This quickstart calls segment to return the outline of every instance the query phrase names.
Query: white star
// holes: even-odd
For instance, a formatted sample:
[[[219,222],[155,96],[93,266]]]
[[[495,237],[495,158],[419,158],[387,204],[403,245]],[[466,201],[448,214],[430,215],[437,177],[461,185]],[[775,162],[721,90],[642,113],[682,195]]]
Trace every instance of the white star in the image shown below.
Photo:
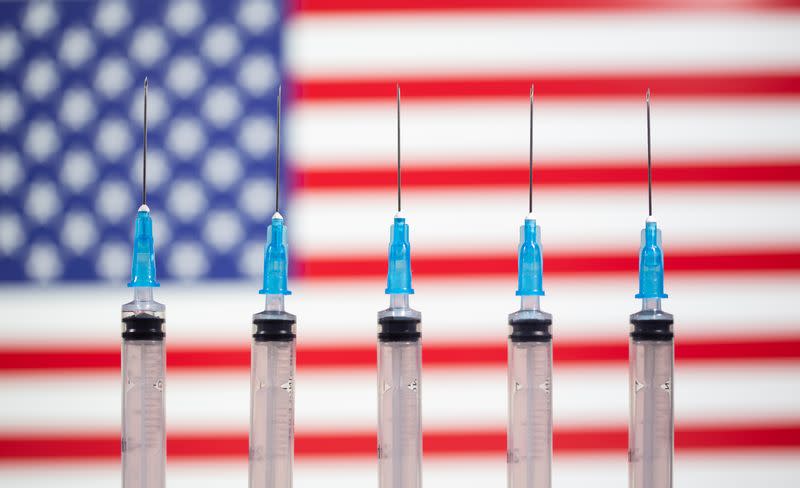
[[[40,242],[30,246],[28,256],[25,263],[25,270],[28,276],[38,281],[43,282],[51,281],[61,275],[63,271],[63,264],[60,258],[57,247],[51,243]]]
[[[23,244],[26,238],[23,226],[18,214],[9,212],[0,213],[0,250],[4,255],[9,256],[20,248]]]
[[[4,151],[0,153],[0,190],[5,194],[10,194],[13,189],[17,187],[24,178],[24,174],[19,157],[15,152],[8,151]]]
[[[244,119],[240,127],[240,132],[238,140],[239,144],[249,155],[255,159],[263,159],[275,146],[275,141],[272,135],[276,132],[273,120],[267,117],[252,116]]]
[[[64,161],[60,175],[60,179],[62,186],[70,190],[74,193],[81,193],[97,178],[97,172],[91,155],[88,151],[80,149],[74,149],[69,151],[65,154]]]
[[[42,100],[48,96],[57,88],[59,81],[59,77],[54,62],[48,58],[40,57],[31,61],[27,68],[23,84],[25,92],[35,99]]]
[[[229,62],[233,57],[237,55],[240,49],[240,43],[236,31],[232,26],[225,24],[217,24],[208,28],[203,39],[202,46],[202,51],[205,57],[213,63],[217,65],[223,65]]]
[[[17,124],[21,117],[23,110],[17,92],[12,90],[0,90],[0,130],[7,131]]]
[[[242,86],[250,93],[254,96],[261,96],[268,90],[276,87],[278,79],[278,73],[273,58],[268,55],[249,55],[242,60],[238,75],[238,82]]]
[[[154,246],[156,250],[162,249],[171,242],[172,236],[171,225],[165,212],[160,211],[156,209],[151,211],[153,224]]]
[[[7,29],[0,29],[0,68],[6,69],[19,58],[22,52],[22,48],[20,44],[18,33],[14,30],[5,28]]]
[[[79,87],[69,88],[63,95],[61,107],[59,114],[59,118],[63,124],[74,131],[84,128],[86,124],[92,120],[96,115],[95,104],[91,96],[91,92],[85,88]]]
[[[48,119],[39,119],[30,123],[24,142],[24,151],[33,159],[39,162],[43,162],[57,151],[61,144],[61,141],[54,123]]]
[[[150,67],[166,55],[169,47],[164,32],[160,27],[153,25],[143,26],[138,28],[133,35],[129,51],[131,56],[139,62],[142,66]]]
[[[74,210],[67,213],[65,218],[60,237],[62,244],[73,252],[78,255],[83,255],[97,240],[97,226],[91,213],[80,210]]]
[[[226,190],[242,177],[242,167],[237,153],[232,148],[213,148],[208,151],[205,163],[202,170],[202,174],[205,181],[220,191]]]
[[[154,86],[153,80],[150,80],[148,90],[148,127],[159,127],[169,114],[169,106],[165,98],[164,91]],[[135,93],[130,96],[130,119],[135,122],[137,126],[141,127],[143,120],[143,88],[140,84]]]
[[[79,67],[95,54],[95,42],[92,38],[90,31],[84,27],[71,27],[65,31],[59,49],[59,58],[69,67],[74,69]]]
[[[129,184],[120,180],[102,181],[97,191],[95,203],[96,211],[110,222],[119,222],[124,216],[129,215],[134,207],[134,203]]]
[[[96,90],[108,98],[116,98],[130,87],[131,81],[131,74],[128,67],[128,63],[120,57],[115,56],[105,58],[101,60],[98,66],[95,79],[95,86]]]
[[[249,216],[256,221],[265,221],[271,214],[274,210],[274,180],[267,181],[264,179],[251,179],[244,183],[239,194],[239,205],[245,212]]]
[[[238,267],[240,272],[246,276],[255,277],[261,277],[263,273],[263,264],[264,242],[260,241],[251,241],[244,245],[242,250],[238,253],[239,255]]]
[[[35,37],[39,38],[50,32],[57,23],[59,19],[59,15],[54,3],[55,2],[38,0],[29,2],[28,8],[24,16],[22,23],[23,29]]]
[[[147,158],[147,190],[154,190],[162,186],[166,181],[170,174],[170,170],[168,165],[166,156],[163,151],[149,148]],[[131,164],[130,176],[131,180],[137,186],[142,185],[142,152],[140,149],[134,157],[135,164]]]
[[[202,108],[205,118],[213,125],[218,128],[224,128],[230,125],[239,115],[241,111],[241,106],[235,90],[228,86],[214,86],[207,91],[205,100]]]
[[[123,120],[119,118],[110,118],[100,122],[95,143],[98,152],[112,162],[117,162],[121,156],[127,153],[131,146],[132,142],[128,124]]]
[[[243,229],[237,214],[230,210],[212,210],[208,215],[204,224],[203,233],[204,240],[212,245],[218,252],[223,253],[230,251],[237,244],[238,244],[243,236]]]
[[[237,21],[252,33],[255,34],[261,33],[276,22],[278,14],[274,5],[270,2],[263,0],[243,0],[237,14]]]
[[[188,222],[196,219],[201,212],[204,212],[207,204],[206,198],[201,184],[194,180],[180,180],[172,184],[168,195],[166,204],[170,214],[183,222]]]
[[[195,118],[187,117],[183,117],[174,120],[168,131],[166,143],[170,150],[181,159],[188,160],[197,155],[203,147],[205,143],[205,135],[202,128]]]
[[[177,95],[181,97],[186,98],[195,93],[205,82],[205,73],[200,63],[196,57],[185,55],[175,57],[168,68],[166,80],[167,86]]]
[[[168,7],[165,19],[167,24],[177,33],[183,35],[188,34],[201,24],[205,18],[205,13],[201,4],[195,0],[173,0]]]
[[[130,244],[120,241],[114,241],[110,242],[106,242],[101,245],[97,255],[97,259],[95,264],[98,275],[106,279],[114,281],[121,281],[129,275],[132,254]]]
[[[129,24],[131,16],[126,4],[120,0],[104,0],[98,7],[95,17],[95,26],[104,34],[110,37],[117,34]]]
[[[195,242],[184,241],[175,243],[172,247],[167,263],[168,269],[173,276],[180,279],[194,279],[204,275],[207,271],[209,266],[208,259],[202,247]]]

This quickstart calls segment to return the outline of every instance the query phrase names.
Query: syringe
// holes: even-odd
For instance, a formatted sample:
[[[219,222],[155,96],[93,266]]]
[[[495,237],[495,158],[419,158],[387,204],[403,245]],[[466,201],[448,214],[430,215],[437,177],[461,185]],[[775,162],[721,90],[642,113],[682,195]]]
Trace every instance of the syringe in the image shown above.
[[[421,486],[422,438],[421,425],[421,331],[420,327],[421,313],[409,307],[409,295],[413,294],[410,261],[409,227],[401,211],[400,108],[400,89],[398,84],[397,91],[397,212],[390,230],[389,261],[386,293],[390,296],[390,308],[378,312],[378,442],[379,488],[417,488]]]
[[[634,488],[672,488],[673,434],[673,373],[674,355],[673,332],[673,316],[661,310],[661,298],[668,298],[664,291],[664,260],[661,245],[661,233],[652,214],[652,170],[650,135],[650,89],[646,92],[648,167],[648,216],[645,227],[642,231],[639,265],[639,293],[635,296],[642,299],[642,310],[629,316],[631,324],[629,358],[630,415],[629,434],[629,487]]]
[[[122,475],[124,488],[156,488],[165,486],[165,411],[164,402],[165,380],[165,305],[153,301],[153,288],[157,287],[152,224],[149,208],[146,203],[147,108],[148,79],[144,79],[144,123],[142,203],[138,210],[135,223],[131,279],[127,286],[134,288],[134,300],[122,306],[122,366],[123,388],[122,425]]]
[[[533,153],[533,101],[534,89],[532,84],[530,92],[529,199],[529,211],[520,230],[520,241],[518,257],[518,287],[516,295],[521,297],[521,309],[509,315],[508,360],[508,391],[507,476],[509,488],[549,488],[551,484],[552,431],[552,357],[551,314],[541,311],[539,307],[540,296],[545,294],[542,286],[543,264],[541,245],[541,231],[533,215],[532,181]]]
[[[251,359],[251,399],[249,444],[249,488],[290,488],[293,482],[294,428],[294,396],[296,317],[284,310],[284,296],[292,294],[288,289],[288,257],[287,230],[280,212],[280,143],[281,91],[279,86],[277,101],[276,170],[275,212],[268,228],[264,259],[263,286],[259,293],[266,296],[265,309],[253,316]]]

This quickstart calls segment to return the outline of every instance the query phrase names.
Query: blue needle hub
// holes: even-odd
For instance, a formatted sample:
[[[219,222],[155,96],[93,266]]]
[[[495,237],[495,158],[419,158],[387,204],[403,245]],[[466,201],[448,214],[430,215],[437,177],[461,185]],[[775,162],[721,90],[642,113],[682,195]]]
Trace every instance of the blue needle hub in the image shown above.
[[[541,243],[541,229],[536,223],[535,219],[529,217],[525,219],[524,223],[520,229],[520,244],[518,250],[518,288],[516,292],[516,296],[544,296],[544,292],[542,283],[543,279],[543,261]]]
[[[142,205],[139,209],[135,221],[133,253],[132,259],[131,280],[128,284],[128,287],[159,287],[160,285],[156,280],[156,269],[152,223],[149,209],[146,205]]]
[[[288,290],[288,248],[286,230],[283,217],[277,211],[272,218],[272,222],[268,229],[264,258],[263,287],[259,292],[260,294],[283,295],[291,295],[291,291]]]
[[[410,251],[409,228],[404,217],[399,216],[395,216],[393,225],[391,226],[389,250],[388,270],[386,294],[413,294],[411,269],[410,262]]]
[[[639,264],[639,292],[635,297],[644,299],[651,298],[667,298],[668,296],[664,291],[664,257],[661,245],[661,230],[657,228],[657,223],[649,218],[641,234],[641,242]]]

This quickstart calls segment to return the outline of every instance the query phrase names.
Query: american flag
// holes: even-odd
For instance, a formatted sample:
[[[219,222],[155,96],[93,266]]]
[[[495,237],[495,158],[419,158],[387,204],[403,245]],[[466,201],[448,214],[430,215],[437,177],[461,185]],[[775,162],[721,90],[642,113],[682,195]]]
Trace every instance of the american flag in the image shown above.
[[[423,412],[426,486],[496,487],[505,485],[506,315],[519,307],[514,295],[518,228],[527,211],[528,86],[536,82],[534,208],[543,231],[546,295],[542,307],[554,315],[554,486],[618,487],[626,485],[628,314],[635,310],[638,237],[647,211],[644,91],[653,92],[654,210],[665,235],[667,310],[676,315],[676,487],[797,487],[800,480],[800,339],[797,307],[800,287],[800,2],[794,0],[715,1],[603,0],[560,2],[553,0],[302,0],[285,6],[268,0],[210,1],[107,1],[93,2],[11,1],[0,6],[0,486],[108,487],[120,483],[119,306],[126,301],[132,227],[141,181],[141,80],[150,76],[149,200],[155,225],[161,301],[167,304],[168,484],[173,487],[243,486],[247,477],[250,317],[264,306],[258,293],[265,232],[273,208],[275,96],[282,81],[287,105],[283,192],[293,263],[288,310],[298,315],[295,486],[376,487],[376,311],[385,307],[386,250],[395,197],[395,82],[403,89],[404,208],[411,228],[416,308],[423,312]]]

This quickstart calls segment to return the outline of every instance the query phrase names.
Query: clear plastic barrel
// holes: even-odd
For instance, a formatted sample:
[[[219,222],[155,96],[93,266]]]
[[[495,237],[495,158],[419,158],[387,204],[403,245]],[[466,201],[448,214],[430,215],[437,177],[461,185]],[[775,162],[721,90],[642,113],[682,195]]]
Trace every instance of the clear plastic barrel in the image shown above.
[[[123,340],[122,347],[123,392],[122,431],[122,464],[124,488],[163,488],[165,484],[165,408],[164,404],[165,382],[165,349],[163,340]]]
[[[508,488],[549,488],[551,483],[552,437],[552,342],[513,342],[509,339],[508,354],[508,385],[509,419],[507,439]]]
[[[379,397],[378,430],[379,488],[421,488],[422,439],[421,412],[421,341],[396,341],[378,342],[378,385]]]
[[[249,463],[249,488],[291,488],[293,483],[294,423],[295,340],[289,341],[253,341],[251,360],[251,409]]]
[[[629,456],[629,488],[672,488],[673,434],[673,378],[674,344],[672,340],[642,340],[630,339],[630,395]]]

